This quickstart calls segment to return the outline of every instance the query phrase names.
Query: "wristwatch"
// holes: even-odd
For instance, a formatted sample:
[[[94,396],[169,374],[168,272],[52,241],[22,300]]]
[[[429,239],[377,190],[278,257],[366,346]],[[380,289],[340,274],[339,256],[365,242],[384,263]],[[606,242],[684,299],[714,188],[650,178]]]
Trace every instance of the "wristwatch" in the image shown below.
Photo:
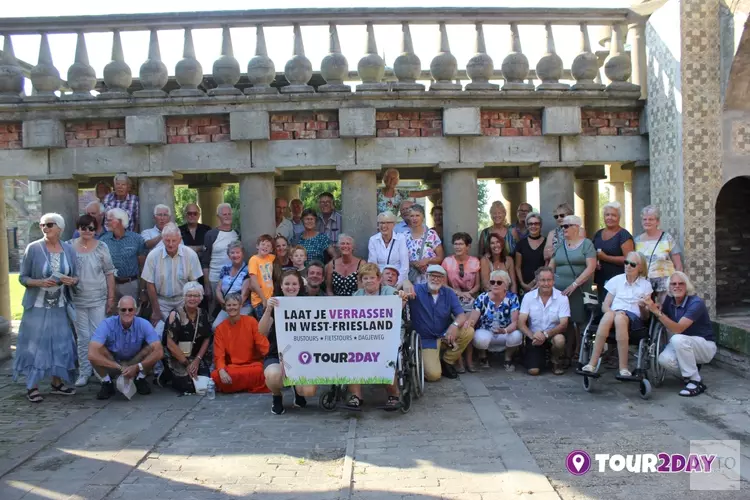
[[[549,336],[547,332],[546,331],[542,331],[542,332],[546,339],[549,339]]]
[[[459,326],[459,324],[458,323],[454,321],[452,324],[454,326],[458,328]]]
[[[142,374],[144,372],[144,368],[142,364],[142,363],[139,362],[138,365],[139,370]]]

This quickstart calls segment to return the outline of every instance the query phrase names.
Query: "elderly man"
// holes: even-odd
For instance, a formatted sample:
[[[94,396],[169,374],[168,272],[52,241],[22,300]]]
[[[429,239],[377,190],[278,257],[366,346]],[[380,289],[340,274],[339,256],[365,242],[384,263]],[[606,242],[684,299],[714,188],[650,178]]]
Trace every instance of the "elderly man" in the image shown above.
[[[203,274],[198,256],[193,250],[181,244],[181,233],[176,224],[170,222],[163,227],[162,234],[162,245],[150,252],[146,259],[141,277],[146,283],[147,292],[152,308],[151,322],[155,326],[161,321],[166,319],[172,310],[184,304],[183,287],[187,282],[200,280]]]
[[[155,226],[141,232],[141,234],[148,250],[154,249],[162,240],[162,232],[165,225],[171,222],[172,212],[170,208],[163,204],[159,204],[154,207],[154,216]]]
[[[568,297],[564,295],[554,287],[554,271],[547,266],[539,268],[536,272],[536,281],[538,288],[526,294],[521,303],[518,326],[525,337],[526,347],[526,354],[525,365],[530,375],[538,375],[544,366],[546,349],[551,348],[553,371],[556,375],[562,375],[564,371],[560,360],[565,348],[565,336],[570,316],[570,307]]]
[[[409,301],[413,329],[420,335],[422,342],[425,380],[436,381],[443,375],[454,380],[458,375],[454,365],[473,338],[474,332],[454,291],[445,285],[447,274],[443,267],[434,264],[427,267],[428,282],[414,285],[414,295]],[[441,356],[442,349],[446,351]]]
[[[115,392],[115,386],[112,379],[121,376],[128,380],[134,380],[137,392],[142,395],[151,394],[151,389],[145,377],[163,356],[163,349],[160,337],[148,321],[136,316],[136,302],[132,296],[124,296],[118,302],[119,315],[107,318],[98,326],[89,343],[88,358],[95,372],[102,382],[97,398],[101,400],[109,399]]]
[[[401,234],[407,232],[409,228],[408,220],[411,213],[411,207],[416,203],[412,200],[407,200],[402,201],[400,205],[401,222],[397,223],[394,228],[394,232],[397,234]]]
[[[222,203],[217,206],[218,227],[207,231],[204,241],[204,250],[200,258],[204,277],[204,296],[208,303],[209,311],[213,311],[215,304],[214,292],[220,279],[222,266],[231,264],[227,251],[230,244],[239,239],[237,232],[232,228],[233,218],[233,208],[227,203]]]
[[[95,219],[97,223],[97,227],[95,235],[95,239],[101,239],[101,236],[106,232],[105,225],[103,205],[98,201],[92,201],[85,206],[85,213]],[[72,235],[72,239],[78,238],[81,234],[77,228]]]
[[[184,207],[184,215],[186,223],[179,227],[182,235],[183,244],[196,252],[200,256],[203,252],[206,233],[211,230],[210,226],[198,222],[201,215],[201,209],[197,204],[191,203]]]
[[[304,209],[302,201],[298,199],[291,200],[291,221],[293,226],[294,234],[295,238],[304,232],[304,226],[301,219],[301,215]]]
[[[295,234],[293,225],[291,221],[285,217],[288,206],[287,200],[282,198],[275,198],[275,211],[276,235],[284,236],[288,242],[291,242]]]
[[[127,212],[119,208],[113,208],[106,213],[106,223],[110,230],[102,235],[100,239],[109,249],[113,264],[116,268],[115,287],[115,300],[117,301],[124,296],[139,297],[139,281],[140,271],[143,266],[146,256],[145,242],[141,236],[137,233],[127,230],[129,219]]]
[[[335,246],[338,244],[338,238],[342,231],[342,216],[340,212],[335,211],[335,200],[333,195],[327,191],[318,196],[319,214],[317,224],[318,231],[323,234],[327,235],[331,243]]]
[[[325,267],[323,263],[315,259],[314,261],[310,262],[307,268],[307,276],[306,280],[307,284],[307,296],[327,296],[322,286],[325,278],[325,274],[324,271]]]
[[[130,194],[130,180],[126,174],[117,174],[114,179],[114,192],[108,193],[104,199],[104,206],[107,211],[113,208],[121,208],[127,212],[129,223],[126,229],[130,231],[138,232],[139,228],[140,207],[138,195]]]

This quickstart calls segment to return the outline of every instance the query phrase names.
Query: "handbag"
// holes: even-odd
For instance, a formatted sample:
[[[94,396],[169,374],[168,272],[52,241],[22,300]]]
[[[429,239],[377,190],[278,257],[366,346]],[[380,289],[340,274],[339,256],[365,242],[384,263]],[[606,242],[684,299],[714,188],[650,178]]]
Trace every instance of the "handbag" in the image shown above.
[[[418,280],[422,273],[417,269],[410,266],[408,276],[409,281],[416,284]],[[428,236],[429,229],[425,227],[421,247],[418,253],[417,261],[421,260],[423,256],[426,245],[426,241]]]
[[[195,321],[194,334],[192,341],[182,341],[178,342],[178,346],[182,353],[186,356],[190,356],[192,352],[193,346],[197,337],[197,333],[200,316],[200,311],[199,311]]]

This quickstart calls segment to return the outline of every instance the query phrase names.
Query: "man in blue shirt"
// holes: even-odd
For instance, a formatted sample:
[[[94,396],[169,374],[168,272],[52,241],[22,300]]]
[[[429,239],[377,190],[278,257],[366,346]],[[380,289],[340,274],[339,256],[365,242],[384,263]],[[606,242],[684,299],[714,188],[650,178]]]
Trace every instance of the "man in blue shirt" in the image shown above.
[[[426,381],[438,381],[443,374],[448,378],[457,378],[457,372],[454,365],[473,338],[474,330],[462,308],[454,291],[445,285],[447,274],[444,267],[432,264],[427,269],[428,282],[414,286],[414,298],[409,300],[412,325],[421,338],[423,349],[424,372]],[[440,352],[444,348],[446,352],[441,357]]]
[[[149,321],[136,316],[136,300],[130,296],[123,296],[118,303],[119,315],[106,318],[97,328],[91,339],[89,346],[88,357],[94,370],[103,382],[96,399],[108,399],[116,392],[112,377],[116,378],[121,375],[127,380],[133,379],[138,393],[142,395],[150,394],[151,390],[145,376],[163,356],[163,347],[159,336]]]

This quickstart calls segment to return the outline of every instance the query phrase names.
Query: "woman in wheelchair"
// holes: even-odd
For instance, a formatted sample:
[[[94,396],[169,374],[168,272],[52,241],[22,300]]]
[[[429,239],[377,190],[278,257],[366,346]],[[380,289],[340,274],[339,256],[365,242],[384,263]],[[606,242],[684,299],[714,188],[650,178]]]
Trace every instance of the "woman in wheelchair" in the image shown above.
[[[629,331],[643,329],[648,312],[645,302],[653,292],[651,283],[647,278],[647,271],[644,257],[636,252],[629,252],[624,262],[625,273],[611,278],[605,285],[607,295],[602,306],[602,310],[604,314],[599,323],[592,355],[588,364],[581,368],[581,372],[596,373],[599,359],[613,325],[615,329],[619,362],[619,376],[624,377],[632,376],[628,368]]]

